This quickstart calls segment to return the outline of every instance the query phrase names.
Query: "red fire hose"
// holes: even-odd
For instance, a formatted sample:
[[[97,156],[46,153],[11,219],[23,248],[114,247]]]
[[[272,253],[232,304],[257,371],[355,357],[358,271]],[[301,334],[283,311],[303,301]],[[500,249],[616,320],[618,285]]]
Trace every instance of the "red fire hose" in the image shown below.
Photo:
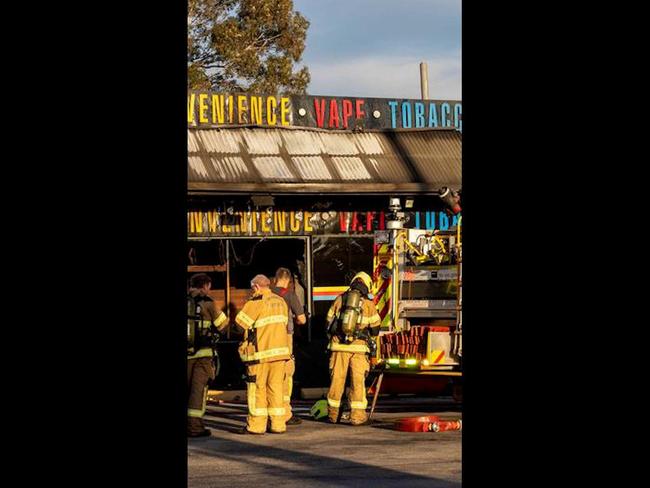
[[[458,431],[462,430],[462,420],[452,421],[445,421],[441,420],[436,416],[423,416],[421,417],[412,417],[400,419],[395,422],[395,429],[400,431],[409,432],[433,432]]]

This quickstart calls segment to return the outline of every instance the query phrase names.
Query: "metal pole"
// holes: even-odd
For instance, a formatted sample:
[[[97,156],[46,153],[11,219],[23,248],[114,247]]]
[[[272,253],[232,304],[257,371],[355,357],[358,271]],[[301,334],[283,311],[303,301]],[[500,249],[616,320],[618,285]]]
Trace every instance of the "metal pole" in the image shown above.
[[[401,249],[400,237],[402,237],[402,229],[392,231],[393,233],[393,252],[392,259],[393,263],[391,289],[391,311],[393,327],[392,331],[401,331],[402,327],[398,327],[399,313],[399,304],[401,297],[401,292],[399,280],[400,257],[402,248]]]
[[[372,419],[375,409],[381,386],[384,374],[384,370],[379,375],[376,388],[371,407],[371,409],[370,413],[368,417],[368,421],[369,423]]]
[[[230,255],[229,251],[230,245],[230,241],[226,239],[226,288],[225,292],[226,308],[226,314],[230,322],[231,319],[230,314],[230,303],[231,299],[230,286]],[[230,325],[227,329],[227,339],[230,340],[231,336],[231,329]]]
[[[307,311],[310,317],[307,322],[308,343],[311,343],[312,339],[311,317],[312,315],[312,295],[313,291],[312,284],[312,278],[313,274],[312,267],[312,244],[311,237],[305,237],[306,269],[306,277],[302,278],[306,280],[307,287],[305,299],[305,302],[307,306]]]
[[[421,61],[420,66],[420,75],[421,95],[421,99],[425,100],[429,99],[428,84],[428,68],[427,63]]]

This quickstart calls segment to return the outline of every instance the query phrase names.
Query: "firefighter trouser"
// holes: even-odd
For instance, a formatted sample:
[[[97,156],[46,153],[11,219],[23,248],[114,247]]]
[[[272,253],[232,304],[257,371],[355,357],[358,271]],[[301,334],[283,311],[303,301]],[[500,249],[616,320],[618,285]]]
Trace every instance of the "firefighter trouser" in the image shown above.
[[[267,418],[271,419],[271,430],[275,432],[286,432],[285,409],[283,405],[283,388],[285,373],[285,360],[271,362],[252,365],[247,366],[247,393],[248,405],[247,430],[257,433],[265,433],[267,426]]]
[[[189,359],[187,369],[188,387],[189,391],[187,433],[190,435],[197,434],[205,430],[202,420],[206,407],[209,380],[215,378],[215,372],[212,358],[207,358]]]
[[[349,373],[351,378],[349,399],[351,408],[350,423],[354,425],[364,423],[367,419],[366,409],[367,405],[365,380],[370,368],[369,361],[365,353],[355,353],[335,351],[331,353],[329,366],[331,383],[328,393],[328,414],[331,421],[336,422],[339,414],[339,410],[342,406],[341,401],[344,392],[346,377]]]
[[[292,393],[293,385],[293,376],[295,372],[295,359],[293,357],[285,362],[285,367],[283,387],[283,405],[285,409],[285,422],[292,418],[292,411],[290,402]]]

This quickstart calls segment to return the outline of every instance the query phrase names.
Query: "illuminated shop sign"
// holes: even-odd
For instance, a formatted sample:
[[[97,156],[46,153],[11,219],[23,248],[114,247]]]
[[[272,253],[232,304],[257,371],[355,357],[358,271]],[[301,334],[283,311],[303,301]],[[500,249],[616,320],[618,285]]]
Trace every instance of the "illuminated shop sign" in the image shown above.
[[[224,212],[218,210],[204,211],[192,211],[188,213],[188,236],[258,236],[317,235],[354,235],[365,234],[372,235],[376,231],[386,229],[386,212],[338,212],[334,211],[318,212],[302,210],[291,211],[277,210],[249,211],[237,211],[230,209]],[[457,225],[458,216],[452,216],[440,211],[407,212],[408,221],[404,224],[406,228],[447,230]]]

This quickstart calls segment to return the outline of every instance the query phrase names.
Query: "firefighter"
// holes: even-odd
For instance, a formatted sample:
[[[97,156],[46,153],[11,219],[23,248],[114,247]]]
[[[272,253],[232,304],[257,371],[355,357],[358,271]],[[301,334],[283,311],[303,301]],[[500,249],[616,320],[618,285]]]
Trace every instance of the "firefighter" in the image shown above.
[[[211,432],[204,427],[202,419],[205,412],[206,406],[209,380],[214,379],[216,374],[216,370],[213,359],[213,351],[211,346],[203,341],[198,343],[192,350],[188,350],[187,378],[189,391],[187,433],[188,437],[199,437],[210,436]],[[199,325],[202,330],[202,335],[211,330],[213,334],[222,331],[228,324],[228,320],[225,314],[216,308],[215,303],[209,295],[211,287],[211,278],[206,274],[196,274],[191,279],[191,286],[188,297],[194,310],[199,310],[201,321]]]
[[[235,318],[236,324],[244,329],[244,339],[239,349],[240,356],[246,367],[248,410],[247,425],[238,433],[245,434],[264,434],[267,429],[267,418],[270,418],[270,432],[277,434],[286,432],[286,413],[283,403],[283,382],[285,374],[285,363],[290,357],[290,348],[287,331],[288,317],[288,308],[284,299],[270,291],[270,281],[265,275],[256,275],[251,282],[252,296]]]
[[[355,426],[367,424],[367,401],[365,387],[365,379],[370,369],[368,341],[373,340],[378,335],[381,321],[373,301],[368,298],[371,282],[370,275],[361,271],[354,276],[347,291],[336,298],[327,315],[328,331],[330,338],[329,348],[331,352],[329,366],[331,382],[327,397],[329,421],[333,423],[337,423],[347,375],[351,375],[350,404],[351,408],[350,423]]]
[[[307,322],[303,307],[295,293],[288,288],[292,275],[290,271],[286,268],[281,267],[276,271],[275,278],[275,286],[271,287],[272,292],[283,298],[287,304],[290,311],[287,329],[290,353],[291,357],[285,364],[285,372],[283,388],[283,404],[286,411],[285,419],[287,425],[296,425],[302,422],[299,417],[293,416],[290,402],[293,386],[293,376],[295,372],[295,359],[293,355],[293,340],[294,324],[303,325]]]

